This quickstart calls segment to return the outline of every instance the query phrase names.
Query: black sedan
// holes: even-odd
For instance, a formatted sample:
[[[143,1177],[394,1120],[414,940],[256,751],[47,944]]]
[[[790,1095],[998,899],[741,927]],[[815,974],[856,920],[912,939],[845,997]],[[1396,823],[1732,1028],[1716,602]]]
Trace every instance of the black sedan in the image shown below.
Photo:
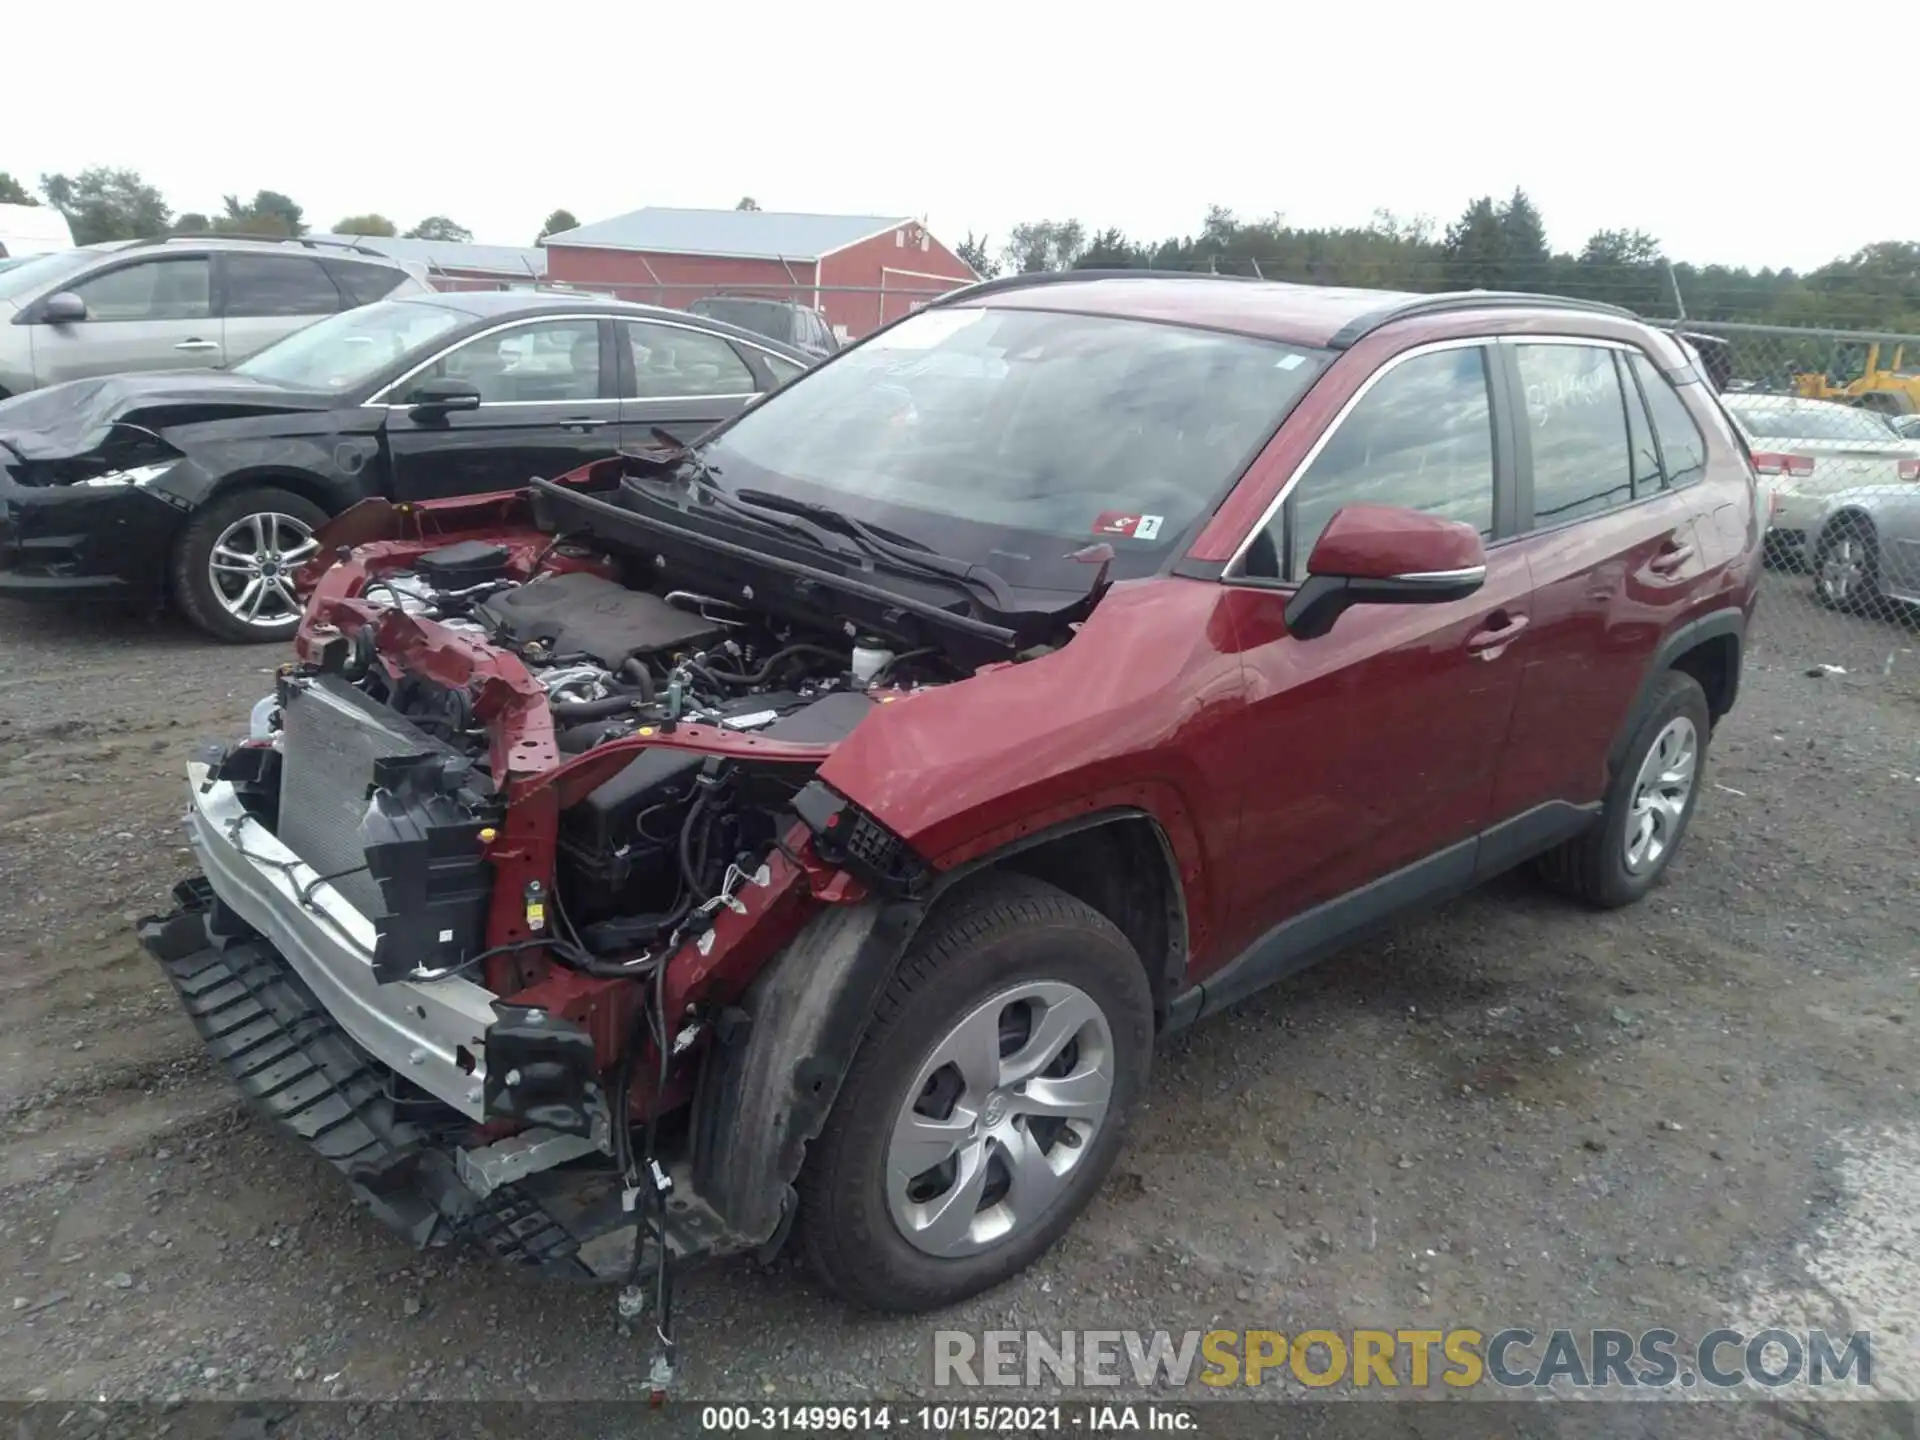
[[[111,593],[167,595],[204,631],[234,641],[280,639],[292,632],[299,614],[289,575],[312,550],[311,533],[325,518],[364,498],[422,499],[517,488],[534,475],[553,477],[623,446],[645,446],[656,428],[688,440],[799,373],[811,357],[777,341],[689,313],[551,293],[446,293],[378,303],[321,320],[223,372],[148,373],[69,382],[0,402],[0,596],[61,598]]]

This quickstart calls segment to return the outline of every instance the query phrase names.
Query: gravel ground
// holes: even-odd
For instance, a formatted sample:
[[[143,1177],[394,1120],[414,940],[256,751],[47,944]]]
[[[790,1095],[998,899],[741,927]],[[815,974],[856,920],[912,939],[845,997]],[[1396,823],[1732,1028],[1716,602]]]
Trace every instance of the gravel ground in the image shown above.
[[[829,1301],[796,1263],[715,1266],[686,1285],[678,1308],[684,1387],[690,1396],[854,1400],[930,1393],[932,1330],[1241,1327],[1668,1325],[1686,1335],[1784,1322],[1873,1329],[1881,1395],[1920,1397],[1920,1112],[1914,1092],[1920,950],[1920,659],[1910,633],[1825,615],[1781,595],[1794,647],[1756,646],[1741,706],[1716,739],[1705,800],[1667,884],[1639,909],[1595,917],[1509,878],[1163,1045],[1145,1110],[1104,1193],[1061,1246],[1023,1278],[936,1321],[865,1318]],[[618,1399],[644,1394],[646,1345],[617,1327],[609,1291],[532,1283],[474,1259],[414,1253],[354,1208],[332,1171],[242,1109],[130,932],[191,863],[179,831],[181,768],[194,742],[241,728],[278,652],[210,646],[171,624],[0,606],[0,1058],[0,1399],[160,1397]],[[1808,677],[1814,659],[1848,672]]]

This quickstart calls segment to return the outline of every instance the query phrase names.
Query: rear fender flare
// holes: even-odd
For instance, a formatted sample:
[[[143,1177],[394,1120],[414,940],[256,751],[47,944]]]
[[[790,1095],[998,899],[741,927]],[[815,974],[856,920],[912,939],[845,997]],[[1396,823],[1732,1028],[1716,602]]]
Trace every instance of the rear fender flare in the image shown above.
[[[1660,679],[1680,656],[1709,640],[1731,636],[1735,643],[1725,709],[1730,710],[1737,699],[1747,617],[1740,608],[1730,607],[1710,612],[1678,627],[1663,639],[1645,673],[1631,706],[1609,752],[1609,773],[1617,772],[1626,759],[1626,750],[1651,705],[1653,693]]]

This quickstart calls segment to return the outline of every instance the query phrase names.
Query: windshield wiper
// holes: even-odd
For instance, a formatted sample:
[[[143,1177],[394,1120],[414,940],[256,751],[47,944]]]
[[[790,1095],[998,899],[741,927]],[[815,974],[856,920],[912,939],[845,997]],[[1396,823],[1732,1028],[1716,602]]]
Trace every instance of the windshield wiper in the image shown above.
[[[760,490],[729,491],[715,481],[716,471],[694,447],[687,446],[660,427],[652,427],[651,434],[671,450],[670,462],[688,486],[709,499],[716,507],[773,526],[809,536],[827,552],[847,556],[847,546],[836,542],[836,533],[852,539],[861,550],[902,570],[977,588],[1003,614],[1018,608],[1004,578],[988,568],[946,556],[906,537],[894,538],[867,523],[827,505],[799,500]],[[811,522],[823,522],[836,528],[831,531]]]
[[[942,554],[923,544],[904,536],[896,537],[831,506],[752,489],[731,492],[738,500],[778,512],[805,516],[834,526],[857,542],[867,552],[905,570],[975,584],[986,594],[997,609],[1007,613],[1017,607],[1004,578],[989,568]]]

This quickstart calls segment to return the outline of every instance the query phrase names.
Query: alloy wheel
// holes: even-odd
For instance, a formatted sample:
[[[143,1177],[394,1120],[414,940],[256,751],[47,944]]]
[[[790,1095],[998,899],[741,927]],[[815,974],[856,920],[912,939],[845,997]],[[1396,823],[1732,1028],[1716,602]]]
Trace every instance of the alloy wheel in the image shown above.
[[[1861,597],[1867,581],[1869,560],[1866,544],[1859,536],[1848,532],[1833,540],[1824,549],[1816,571],[1816,582],[1825,598],[1836,606],[1843,606]]]
[[[242,516],[222,532],[212,547],[207,567],[213,593],[224,610],[246,626],[278,629],[299,616],[302,607],[292,585],[293,574],[318,550],[309,525],[294,517],[280,512],[258,512]]]
[[[1115,1084],[1114,1044],[1107,1016],[1087,993],[1065,982],[1028,982],[990,997],[953,1025],[925,1057],[896,1119],[887,1153],[885,1183],[890,1214],[907,1242],[925,1253],[946,1259],[978,1254],[1037,1224],[1066,1186],[1106,1119]]]
[[[1659,733],[1643,761],[1635,782],[1624,838],[1624,862],[1629,874],[1640,875],[1660,864],[1674,844],[1695,783],[1699,750],[1698,733],[1692,720],[1682,715],[1670,721]]]

